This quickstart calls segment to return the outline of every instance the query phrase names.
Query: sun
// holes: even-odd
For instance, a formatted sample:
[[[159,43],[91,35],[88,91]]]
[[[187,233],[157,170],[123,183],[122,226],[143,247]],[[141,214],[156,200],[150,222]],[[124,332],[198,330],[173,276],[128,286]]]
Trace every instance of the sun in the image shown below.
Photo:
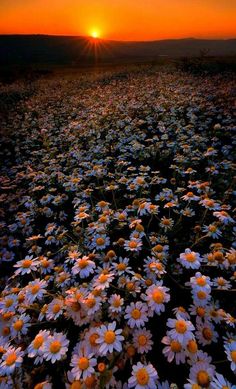
[[[93,30],[91,33],[91,37],[95,39],[99,38],[100,36],[100,34],[98,30]]]

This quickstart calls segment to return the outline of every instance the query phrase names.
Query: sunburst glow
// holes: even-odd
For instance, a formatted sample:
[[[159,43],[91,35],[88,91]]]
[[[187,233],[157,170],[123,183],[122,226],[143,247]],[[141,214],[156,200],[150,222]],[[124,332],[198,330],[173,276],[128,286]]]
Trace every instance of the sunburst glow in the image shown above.
[[[97,30],[93,30],[91,33],[91,37],[95,39],[99,38],[100,36],[100,32]]]

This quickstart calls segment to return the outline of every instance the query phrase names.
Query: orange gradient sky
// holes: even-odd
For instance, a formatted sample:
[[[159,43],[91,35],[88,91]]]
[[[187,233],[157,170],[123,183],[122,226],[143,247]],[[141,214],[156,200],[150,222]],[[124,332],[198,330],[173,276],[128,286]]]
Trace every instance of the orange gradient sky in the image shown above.
[[[0,0],[0,34],[43,34],[66,35],[92,35],[93,32],[97,32],[101,38],[119,40],[148,40],[191,37],[202,38],[229,38],[236,37],[236,0]]]

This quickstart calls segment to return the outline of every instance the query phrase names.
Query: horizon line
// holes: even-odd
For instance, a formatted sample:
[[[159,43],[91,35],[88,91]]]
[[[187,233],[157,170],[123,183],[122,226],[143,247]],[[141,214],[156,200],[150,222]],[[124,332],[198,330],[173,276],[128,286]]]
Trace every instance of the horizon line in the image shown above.
[[[142,40],[134,40],[118,39],[98,38],[94,38],[88,35],[81,35],[63,34],[59,34],[37,33],[1,33],[0,31],[0,36],[35,36],[56,37],[67,37],[76,38],[89,39],[93,39],[99,41],[121,42],[127,43],[132,42],[140,42],[140,43],[161,41],[180,40],[193,40],[214,41],[221,41],[236,40],[236,35],[235,37],[219,38],[210,38],[204,37],[206,38],[198,37],[190,37],[190,36],[175,38],[177,37],[165,38],[158,39]]]

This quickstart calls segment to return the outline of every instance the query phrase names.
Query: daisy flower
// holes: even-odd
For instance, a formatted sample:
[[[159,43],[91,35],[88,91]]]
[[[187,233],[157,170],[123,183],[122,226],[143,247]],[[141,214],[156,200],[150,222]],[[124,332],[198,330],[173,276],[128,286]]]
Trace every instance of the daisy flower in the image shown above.
[[[211,383],[212,389],[236,389],[236,385],[232,385],[229,381],[224,378],[224,376],[218,373],[215,373],[215,377],[213,379]]]
[[[177,262],[179,262],[183,265],[182,266],[188,269],[190,268],[193,269],[197,269],[200,267],[201,263],[201,259],[200,254],[190,250],[191,249],[187,249],[186,248],[185,253],[181,253],[179,259],[178,257]]]
[[[150,331],[145,329],[137,329],[134,331],[133,338],[133,343],[139,354],[140,353],[141,354],[149,352],[152,348],[153,343],[152,339],[152,335]]]
[[[229,281],[222,277],[218,277],[213,279],[213,286],[216,286],[218,290],[219,289],[224,290],[228,290],[233,287],[232,286]]]
[[[194,338],[193,332],[194,328],[193,324],[188,320],[184,320],[178,313],[176,319],[170,319],[170,317],[167,321],[167,326],[172,329],[168,331],[167,335],[174,340],[176,340],[182,344],[185,345],[189,340]]]
[[[212,281],[211,283],[210,277],[203,275],[199,272],[198,272],[194,274],[196,275],[195,276],[190,278],[190,282],[186,283],[186,286],[190,286],[189,285],[195,290],[203,290],[207,292],[209,292],[211,289]]]
[[[215,211],[217,212],[213,212],[213,215],[219,219],[222,223],[226,225],[231,223],[235,223],[234,219],[230,217],[230,215],[225,211]]]
[[[190,339],[187,343],[185,347],[185,351],[187,355],[190,359],[190,362],[188,363],[192,364],[192,360],[197,358],[198,350],[198,345],[195,339]]]
[[[116,294],[112,294],[109,299],[108,301],[109,303],[109,311],[117,313],[121,312],[123,304],[124,304],[124,299],[120,297],[122,296]]]
[[[146,324],[144,323],[148,321],[147,314],[148,309],[147,305],[139,301],[135,303],[132,302],[126,309],[124,318],[128,321],[128,325],[132,328],[136,327],[140,328]]]
[[[192,290],[192,295],[194,304],[200,307],[204,307],[208,304],[211,299],[211,295],[210,295],[209,291],[203,290],[205,289],[199,289],[197,288]]]
[[[97,330],[97,327],[90,327],[88,331],[85,333],[84,342],[86,346],[86,348],[89,352],[94,354],[96,355],[98,354],[98,350],[100,346],[97,342],[97,340],[99,337]]]
[[[225,352],[227,356],[227,358],[231,363],[231,370],[234,372],[236,372],[236,341],[231,341],[233,342],[225,343],[224,349],[225,347]]]
[[[100,250],[104,250],[106,247],[110,245],[110,238],[105,235],[101,235],[97,234],[94,238],[92,243],[91,246],[92,249]]]
[[[174,220],[170,218],[163,217],[161,218],[160,227],[164,229],[165,233],[166,232],[171,229],[172,229],[172,228],[174,224]]]
[[[57,360],[61,360],[66,354],[68,350],[69,341],[63,333],[58,333],[54,332],[53,336],[50,336],[45,340],[43,348],[43,356],[47,361],[51,361],[51,363],[55,363]]]
[[[122,349],[122,343],[121,343],[124,339],[125,338],[121,335],[122,331],[123,330],[119,329],[115,330],[116,326],[116,322],[115,321],[113,322],[108,324],[108,326],[102,325],[99,329],[98,327],[97,332],[99,336],[96,341],[96,343],[100,345],[99,349],[99,353],[102,355],[106,355],[108,353],[112,353],[114,350],[120,352]]]
[[[101,299],[98,295],[98,297],[96,297],[91,293],[84,299],[83,303],[85,306],[87,310],[87,315],[91,316],[92,315],[96,313],[100,308],[101,304]]]
[[[214,238],[212,239],[217,239],[222,236],[222,233],[220,229],[214,224],[209,224],[211,225],[204,225],[202,231],[208,235],[208,236]]]
[[[149,308],[150,308],[151,312],[155,312],[156,314],[160,315],[161,312],[164,312],[165,308],[164,302],[165,303],[169,302],[170,299],[169,288],[162,286],[162,282],[160,282],[147,288],[146,293],[146,295],[142,295],[142,298],[146,301]]]
[[[2,357],[2,361],[0,365],[0,374],[3,375],[7,375],[7,376],[12,374],[16,368],[20,366],[23,360],[23,358],[24,352],[20,349],[22,348],[15,348],[11,346],[8,349],[3,355]]]
[[[62,299],[56,298],[52,300],[50,304],[48,304],[46,315],[46,318],[49,320],[54,320],[58,318],[63,312],[64,302]]]
[[[153,366],[154,365],[150,364],[145,365],[140,362],[136,363],[138,364],[132,367],[132,375],[129,379],[128,382],[128,386],[129,388],[142,389],[153,389],[157,388],[157,384],[156,382],[158,378],[158,376],[157,372]]]
[[[0,310],[5,313],[10,312],[15,312],[17,304],[18,304],[18,298],[16,294],[7,294],[9,295],[5,296],[1,299],[0,300]]]
[[[85,379],[89,377],[95,373],[94,365],[95,367],[97,363],[97,362],[96,358],[93,358],[93,354],[88,352],[84,349],[85,348],[81,349],[78,355],[74,354],[72,357],[71,363],[70,365],[72,368],[71,372],[75,380]]]
[[[103,290],[109,287],[109,285],[112,281],[114,277],[114,273],[105,273],[103,272],[95,279],[94,286],[97,289]]]
[[[186,192],[188,193],[181,197],[181,199],[182,199],[189,202],[193,201],[197,201],[201,198],[200,197],[196,195],[192,192]]]
[[[166,336],[162,338],[162,343],[166,345],[163,350],[163,353],[167,359],[167,360],[169,363],[173,361],[175,359],[176,364],[178,365],[181,363],[185,363],[185,359],[186,357],[184,349],[182,345],[179,341],[172,339],[168,336]]]
[[[25,290],[26,290],[26,298],[28,303],[33,303],[37,298],[37,300],[41,300],[46,292],[45,287],[46,289],[47,283],[47,282],[43,280],[37,279],[36,280],[29,282]]]
[[[159,279],[163,274],[165,274],[166,273],[165,268],[162,262],[157,260],[153,257],[148,257],[148,258],[144,260],[144,269],[147,274],[148,277],[155,278],[157,275]]]
[[[190,380],[192,381],[201,387],[206,388],[210,388],[210,385],[212,380],[214,376],[214,370],[215,370],[214,366],[206,362],[197,362],[191,367],[190,372]]]
[[[127,250],[125,251],[137,252],[141,250],[142,248],[142,241],[139,239],[134,238],[130,240],[126,240],[124,246],[124,248]]]
[[[112,265],[112,269],[117,273],[115,274],[121,275],[125,273],[133,273],[131,267],[129,265],[129,260],[130,259],[126,258],[119,257],[119,262],[117,263],[113,263]]]
[[[211,323],[207,320],[203,321],[198,317],[197,316],[196,323],[196,327],[197,329],[195,334],[198,341],[203,346],[211,344],[213,342],[217,342],[218,334],[214,329],[214,327],[212,323]]]
[[[72,268],[72,274],[74,274],[75,275],[79,273],[80,278],[82,278],[82,279],[87,277],[92,273],[94,272],[94,268],[96,267],[95,262],[91,261],[88,256],[84,256],[81,258],[77,259],[73,267]]]
[[[27,256],[22,260],[19,261],[13,266],[18,269],[15,271],[15,275],[22,275],[31,273],[31,271],[37,271],[38,265],[39,265],[39,261],[37,259],[33,259],[33,256]]]
[[[21,337],[19,336],[24,335],[28,332],[28,328],[30,327],[30,316],[25,314],[22,314],[14,319],[12,323],[11,329],[11,333],[13,337]]]
[[[45,330],[40,330],[28,347],[27,352],[28,350],[28,357],[31,358],[36,358],[35,360],[35,364],[42,363],[43,359],[43,350],[44,344],[46,340],[50,336],[50,332]]]
[[[207,209],[214,210],[219,210],[220,208],[220,204],[215,202],[213,199],[207,198],[202,200],[198,203],[202,205]]]
[[[179,314],[179,317],[180,315],[183,319],[187,320],[190,319],[190,316],[184,307],[180,306],[178,307],[173,308],[173,310],[172,310],[175,315]]]

